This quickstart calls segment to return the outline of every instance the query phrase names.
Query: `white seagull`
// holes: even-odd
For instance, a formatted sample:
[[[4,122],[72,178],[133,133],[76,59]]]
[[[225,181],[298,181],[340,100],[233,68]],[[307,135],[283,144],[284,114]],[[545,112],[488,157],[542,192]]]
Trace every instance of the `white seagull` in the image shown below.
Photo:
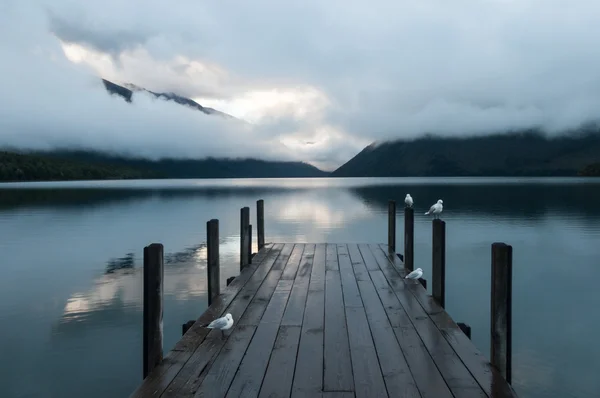
[[[413,279],[415,280],[421,278],[423,274],[423,272],[421,268],[417,268],[417,269],[411,272],[407,275],[406,274],[405,279]]]
[[[413,206],[413,199],[410,194],[407,194],[404,201],[408,208]]]
[[[424,214],[427,215],[433,214],[434,216],[434,218],[439,218],[439,214],[443,211],[443,202],[440,198],[435,204],[430,207],[429,211],[428,211]]]
[[[233,325],[234,322],[231,314],[227,313],[225,316],[214,320],[210,323],[202,326],[203,327],[211,329],[217,329],[221,330],[222,337],[224,337],[224,331],[230,329]]]

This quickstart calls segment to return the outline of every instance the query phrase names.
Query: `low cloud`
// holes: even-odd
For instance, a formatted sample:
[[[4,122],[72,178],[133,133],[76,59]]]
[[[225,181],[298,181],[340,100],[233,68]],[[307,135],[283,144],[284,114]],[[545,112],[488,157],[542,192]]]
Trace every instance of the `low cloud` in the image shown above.
[[[371,2],[257,0],[251,3],[179,1],[176,7],[157,0],[116,1],[35,0],[28,3],[6,0],[0,15],[3,55],[0,78],[2,92],[0,144],[24,147],[83,146],[124,151],[152,156],[248,156],[309,161],[329,169],[338,166],[372,141],[415,137],[427,133],[446,135],[484,134],[538,127],[553,135],[600,119],[600,50],[598,46],[600,3],[592,0],[574,0],[567,9],[559,0],[460,0],[452,2],[433,0],[417,2],[382,0]],[[119,82],[129,82],[157,91],[172,91],[245,120],[239,123],[207,115],[137,93],[131,105],[105,94],[98,75]]]

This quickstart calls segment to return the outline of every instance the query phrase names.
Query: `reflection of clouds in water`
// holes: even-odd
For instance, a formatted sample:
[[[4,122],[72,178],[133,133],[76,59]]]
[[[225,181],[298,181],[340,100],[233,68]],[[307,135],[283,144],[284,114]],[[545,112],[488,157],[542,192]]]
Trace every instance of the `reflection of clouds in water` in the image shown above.
[[[90,316],[95,312],[114,306],[117,302],[124,308],[141,310],[143,305],[143,268],[132,270],[114,270],[97,278],[93,286],[89,291],[73,293],[65,305],[61,322],[80,321]],[[164,279],[164,296],[170,295],[177,300],[184,301],[204,296],[207,288],[205,275],[206,263],[206,248],[202,246],[194,251],[191,261],[179,262],[172,262],[168,265],[165,260]],[[179,258],[179,256],[165,253],[165,258]]]
[[[293,197],[287,197],[283,200],[277,201],[268,205],[273,207],[273,214],[278,220],[287,222],[292,221],[297,223],[312,224],[312,227],[321,228],[338,228],[346,224],[349,218],[355,219],[360,218],[367,218],[370,214],[369,208],[344,191],[337,191],[335,195],[328,193],[311,192],[304,195],[300,195]]]

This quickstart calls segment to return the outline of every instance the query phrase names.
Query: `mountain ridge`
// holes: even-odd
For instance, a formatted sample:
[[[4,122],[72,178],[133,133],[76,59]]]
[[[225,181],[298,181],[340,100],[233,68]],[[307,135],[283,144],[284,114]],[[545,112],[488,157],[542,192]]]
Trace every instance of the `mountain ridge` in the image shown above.
[[[438,137],[430,135],[411,140],[399,140],[374,143],[368,146],[339,168],[332,172],[331,177],[360,177],[451,176],[576,176],[584,167],[600,161],[600,129],[596,127],[586,127],[568,134],[550,138],[535,130],[469,137]]]

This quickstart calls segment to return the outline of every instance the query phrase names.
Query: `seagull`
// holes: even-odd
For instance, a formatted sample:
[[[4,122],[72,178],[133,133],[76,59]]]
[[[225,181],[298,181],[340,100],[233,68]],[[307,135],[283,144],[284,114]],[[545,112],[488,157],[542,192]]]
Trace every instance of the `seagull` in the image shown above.
[[[428,211],[424,214],[427,215],[433,214],[434,216],[434,218],[439,218],[439,214],[443,211],[443,202],[440,198],[435,204],[430,207],[429,211]]]
[[[410,194],[407,194],[404,201],[408,208],[413,206],[413,199]]]
[[[224,331],[230,329],[233,325],[234,322],[231,314],[227,313],[225,316],[214,320],[208,324],[207,324],[201,326],[206,328],[213,329],[217,329],[221,330],[221,334],[223,338],[224,336]]]
[[[417,269],[411,272],[407,275],[406,274],[405,279],[419,279],[422,277],[423,273],[422,269],[421,268],[417,268]]]

